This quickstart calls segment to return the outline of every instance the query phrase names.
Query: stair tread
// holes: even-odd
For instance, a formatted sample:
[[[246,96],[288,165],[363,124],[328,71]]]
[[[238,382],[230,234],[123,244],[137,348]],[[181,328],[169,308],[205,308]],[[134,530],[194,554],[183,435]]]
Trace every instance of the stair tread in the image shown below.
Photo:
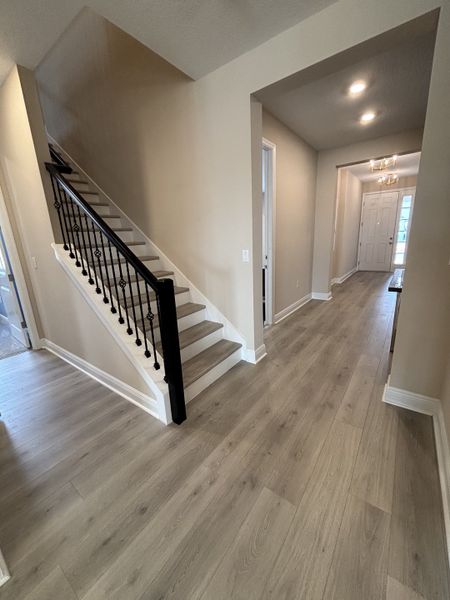
[[[189,315],[202,310],[205,308],[205,305],[189,302],[185,303],[176,307],[177,319],[183,318]],[[154,320],[154,327],[159,327],[159,320],[156,314]],[[137,325],[142,329],[142,321],[143,320],[139,319]]]
[[[189,328],[179,332],[179,337],[180,349],[183,349],[197,341],[218,330],[222,328],[224,324],[205,320]],[[158,350],[162,349],[161,348],[161,342],[158,342]]]
[[[88,204],[92,206],[99,206],[106,207],[110,206],[109,203],[100,201],[99,202],[95,201],[89,201]],[[71,203],[73,203],[66,200],[62,200],[62,205]],[[104,215],[104,216],[108,217],[108,215]],[[102,216],[103,218],[103,215],[99,215]]]
[[[159,260],[159,256],[153,255],[147,255],[145,256],[140,256],[138,257],[141,262],[145,262],[150,261]],[[119,260],[117,258],[113,259],[112,263],[111,264],[111,259],[109,257],[106,261],[106,265],[116,264],[114,265],[119,264]],[[120,260],[121,264],[125,264],[125,259]]]
[[[241,347],[239,343],[223,339],[183,363],[183,370],[184,388],[188,387],[215,367]]]
[[[117,232],[129,232],[134,230],[130,227],[111,227],[112,231]],[[91,231],[92,230],[83,228],[84,229],[80,229],[81,232],[86,232],[91,233]]]
[[[189,291],[189,288],[185,287],[174,286],[174,291],[175,295],[187,292]],[[137,295],[132,296],[133,303],[135,306],[139,304],[139,296]],[[154,291],[153,290],[150,294],[150,299],[151,301],[155,299],[156,295]]]

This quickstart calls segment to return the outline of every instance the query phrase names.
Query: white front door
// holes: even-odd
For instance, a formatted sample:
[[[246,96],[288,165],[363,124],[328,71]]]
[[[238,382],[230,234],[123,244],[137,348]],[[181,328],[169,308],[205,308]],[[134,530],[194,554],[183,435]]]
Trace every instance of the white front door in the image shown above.
[[[358,270],[377,271],[390,271],[396,222],[398,201],[398,191],[365,194],[363,199],[362,214],[360,230],[360,240]]]
[[[3,238],[2,234],[0,229],[0,313],[2,321],[6,321],[10,329],[10,334],[25,346],[29,347],[29,342],[25,327],[24,319],[14,279]]]

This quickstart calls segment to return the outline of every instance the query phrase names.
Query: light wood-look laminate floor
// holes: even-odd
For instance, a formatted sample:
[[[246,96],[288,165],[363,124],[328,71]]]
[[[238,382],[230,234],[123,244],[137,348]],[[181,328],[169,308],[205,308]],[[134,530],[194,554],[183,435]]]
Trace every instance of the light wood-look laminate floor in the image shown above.
[[[390,327],[395,297],[387,292],[388,274],[360,273],[333,289],[334,300],[324,303],[313,301],[266,333],[268,356],[256,366],[241,363],[189,405],[187,422],[181,426],[165,426],[47,352],[27,353],[0,361],[2,419],[0,443],[0,544],[13,577],[0,591],[0,600],[250,600],[254,599],[337,600],[442,600],[450,598],[442,513],[431,419],[382,404],[381,399],[388,368]]]

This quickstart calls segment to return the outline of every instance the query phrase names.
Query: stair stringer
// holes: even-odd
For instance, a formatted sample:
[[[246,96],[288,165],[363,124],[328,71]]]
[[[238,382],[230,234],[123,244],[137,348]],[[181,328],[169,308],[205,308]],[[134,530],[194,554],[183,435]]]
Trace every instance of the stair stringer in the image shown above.
[[[58,143],[47,131],[47,136],[51,141],[60,151],[69,160],[86,179],[99,194],[99,196],[107,200],[121,216],[122,223],[127,223],[136,230],[142,240],[146,242],[151,253],[159,256],[161,266],[164,270],[173,271],[178,285],[189,288],[193,302],[205,305],[207,318],[213,321],[219,322],[223,324],[223,337],[230,340],[241,344],[241,348],[239,352],[239,359],[255,364],[267,355],[264,345],[255,350],[248,348],[245,339],[235,327],[224,315],[186,276],[167,256],[142,230],[114,201],[89,175]],[[189,400],[197,394],[188,394]]]
[[[162,367],[158,370],[154,369],[152,359],[145,358],[142,347],[138,347],[135,343],[135,338],[127,334],[124,326],[118,323],[117,316],[111,313],[110,305],[103,302],[102,295],[97,294],[93,286],[88,283],[87,278],[82,276],[80,270],[64,249],[62,244],[52,244],[56,259],[85,301],[96,314],[124,354],[147,385],[149,389],[149,395],[145,398],[146,402],[140,406],[165,424],[171,423],[172,419],[168,386],[164,380],[164,365],[162,357],[157,353],[158,362]]]

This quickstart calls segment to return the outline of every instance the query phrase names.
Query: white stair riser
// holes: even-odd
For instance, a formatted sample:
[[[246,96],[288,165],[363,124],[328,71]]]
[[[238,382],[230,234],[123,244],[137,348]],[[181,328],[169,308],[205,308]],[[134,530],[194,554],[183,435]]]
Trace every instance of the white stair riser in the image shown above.
[[[223,361],[197,380],[187,388],[185,388],[185,397],[186,403],[190,401],[234,366],[241,360],[241,349],[238,349]]]
[[[178,320],[178,327],[179,331],[183,331],[183,330],[193,326],[201,322],[205,319],[205,311],[201,310],[191,314]],[[155,341],[157,342],[161,340],[159,326],[154,328]],[[147,335],[149,340],[151,339],[150,334],[150,329],[147,329]],[[130,321],[132,321],[132,314],[130,311]],[[134,330],[134,325],[132,322],[131,326]],[[140,334],[144,335],[143,334],[142,329]]]
[[[186,347],[180,350],[182,363],[186,361],[193,357],[222,339],[223,335],[223,328],[221,328],[200,339]]]

